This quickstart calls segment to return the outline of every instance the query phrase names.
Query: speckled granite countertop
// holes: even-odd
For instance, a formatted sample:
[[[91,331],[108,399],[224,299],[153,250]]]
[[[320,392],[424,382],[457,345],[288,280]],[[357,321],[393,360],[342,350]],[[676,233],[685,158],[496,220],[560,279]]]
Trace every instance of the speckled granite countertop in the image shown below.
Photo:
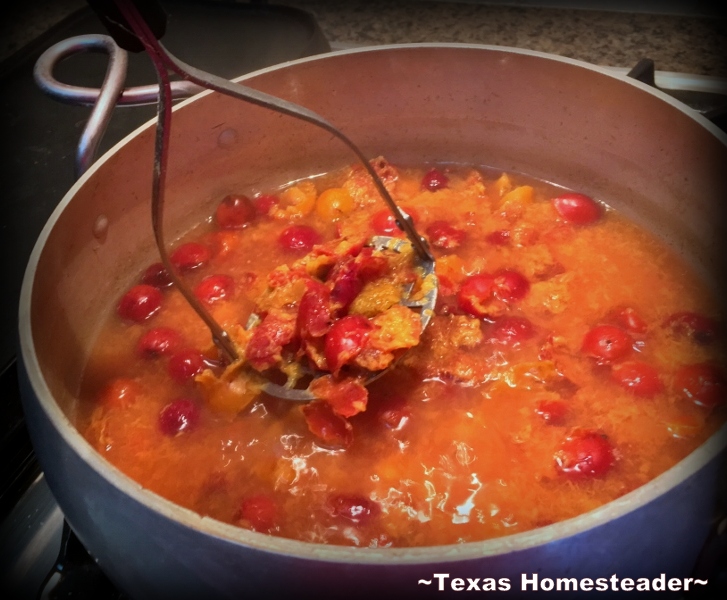
[[[719,76],[727,76],[727,21],[713,18],[628,13],[611,11],[504,6],[478,3],[366,0],[355,0],[344,3],[327,0],[291,0],[285,3],[307,9],[316,16],[325,35],[332,43],[379,44],[414,42],[442,42],[475,43],[518,47],[561,55],[604,66],[631,67],[641,58],[652,58],[659,70]]]
[[[328,40],[336,47],[355,45],[418,42],[445,42],[478,43],[518,47],[557,54],[604,66],[631,67],[641,58],[654,59],[657,70],[727,77],[727,20],[708,17],[618,12],[613,10],[594,10],[506,6],[496,3],[414,0],[394,1],[388,0],[281,0],[277,3],[302,8],[314,14]],[[10,55],[16,49],[68,14],[85,5],[84,0],[30,0],[20,6],[16,3],[0,28],[0,59]]]

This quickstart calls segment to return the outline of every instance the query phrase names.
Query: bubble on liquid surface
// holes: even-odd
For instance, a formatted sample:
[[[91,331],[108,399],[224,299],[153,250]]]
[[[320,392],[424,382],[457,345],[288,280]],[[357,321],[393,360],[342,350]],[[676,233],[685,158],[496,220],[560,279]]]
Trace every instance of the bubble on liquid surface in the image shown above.
[[[218,137],[217,143],[220,148],[228,148],[232,146],[236,143],[238,138],[238,134],[236,130],[231,128],[227,128],[220,133]]]
[[[94,223],[92,228],[92,232],[95,238],[102,243],[104,242],[107,236],[109,227],[109,221],[107,217],[102,214],[97,217]]]

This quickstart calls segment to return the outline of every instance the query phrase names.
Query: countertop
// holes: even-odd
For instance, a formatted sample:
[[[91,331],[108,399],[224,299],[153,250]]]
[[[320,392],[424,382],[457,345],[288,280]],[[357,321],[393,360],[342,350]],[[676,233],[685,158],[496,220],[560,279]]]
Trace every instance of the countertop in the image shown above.
[[[658,12],[626,12],[609,7],[618,3],[598,2],[599,10],[579,8],[595,4],[582,2],[560,2],[577,8],[554,8],[547,2],[488,2],[408,0],[404,1],[369,0],[282,0],[276,3],[302,8],[314,14],[323,32],[334,48],[364,45],[418,42],[476,43],[517,47],[556,54],[604,66],[631,68],[641,57],[655,60],[657,70],[727,78],[727,20],[709,14],[709,8],[699,11],[700,2],[660,2]],[[45,30],[85,4],[84,0],[30,0],[15,4],[0,27],[0,60],[4,59]],[[646,3],[630,3],[637,8]]]

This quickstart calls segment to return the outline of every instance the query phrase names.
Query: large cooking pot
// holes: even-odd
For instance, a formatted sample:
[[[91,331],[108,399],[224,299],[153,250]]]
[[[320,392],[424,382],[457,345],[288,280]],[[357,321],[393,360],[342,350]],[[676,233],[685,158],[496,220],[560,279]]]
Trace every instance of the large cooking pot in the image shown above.
[[[90,342],[109,307],[145,263],[155,260],[149,206],[154,127],[148,123],[108,152],[70,189],[42,232],[28,265],[20,306],[21,386],[30,434],[49,485],[72,528],[115,584],[133,598],[243,597],[264,592],[325,596],[452,593],[452,579],[507,579],[512,587],[505,595],[520,596],[521,579],[571,577],[689,578],[713,518],[717,477],[727,438],[725,427],[683,461],[648,484],[590,513],[536,530],[487,541],[437,547],[397,549],[364,549],[318,545],[263,535],[200,516],[144,489],[97,454],[74,427],[76,394]],[[602,199],[663,238],[719,291],[726,265],[722,247],[727,179],[727,137],[695,112],[645,85],[574,60],[502,47],[420,44],[338,52],[266,69],[244,78],[248,85],[309,107],[337,125],[371,156],[383,155],[396,164],[434,162],[480,164],[545,178]],[[254,191],[354,162],[338,141],[307,124],[216,94],[203,93],[181,104],[174,114],[168,194],[168,233],[182,232],[211,212],[215,200],[232,191]]]

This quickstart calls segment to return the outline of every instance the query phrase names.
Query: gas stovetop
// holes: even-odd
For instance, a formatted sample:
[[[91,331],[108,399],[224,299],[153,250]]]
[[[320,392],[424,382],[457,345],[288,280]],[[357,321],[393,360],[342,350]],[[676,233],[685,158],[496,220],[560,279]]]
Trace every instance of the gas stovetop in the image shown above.
[[[15,598],[64,597],[104,599],[122,598],[68,528],[34,458],[23,419],[15,368],[18,299],[24,268],[37,237],[56,205],[74,182],[74,149],[90,109],[58,104],[41,93],[32,78],[32,68],[40,54],[52,44],[75,35],[106,32],[90,9],[82,9],[0,64],[0,110],[4,116],[0,126],[0,143],[5,144],[0,174],[4,186],[3,203],[6,215],[0,238],[0,279],[5,286],[0,298],[0,428],[5,470],[0,487],[0,588]],[[169,14],[169,31],[164,40],[171,52],[191,64],[229,78],[289,60],[332,50],[312,16],[299,10],[262,4],[162,1]],[[709,77],[663,72],[646,58],[630,69],[614,69],[656,86],[705,115],[725,131],[727,124],[727,81]],[[96,88],[103,79],[107,61],[104,55],[83,55],[60,65],[55,73],[60,81]],[[116,110],[99,152],[103,152],[155,115],[154,106]],[[130,56],[127,85],[142,85],[155,81],[154,72],[144,56]],[[353,47],[333,44],[333,50]]]
[[[76,145],[91,108],[61,104],[43,94],[31,75],[37,58],[51,45],[77,35],[108,34],[94,13],[84,7],[0,64],[0,142],[3,146],[0,176],[3,186],[3,206],[5,217],[0,235],[0,279],[3,283],[0,305],[0,429],[4,470],[0,486],[0,589],[10,589],[12,598],[35,598],[59,553],[64,521],[61,513],[49,491],[35,459],[23,419],[15,365],[18,302],[24,269],[33,247],[47,219],[74,182],[74,158]],[[173,54],[195,66],[230,79],[274,64],[330,51],[330,46],[312,15],[298,9],[261,3],[243,4],[197,1],[161,0],[168,14],[168,29],[163,41]],[[77,598],[86,595],[98,599],[120,597],[72,535],[64,539],[66,573],[70,573],[55,591],[55,598],[70,592]],[[78,86],[97,87],[103,82],[107,64],[106,54],[85,54],[73,56],[56,67],[53,75],[61,82]],[[155,116],[156,106],[124,107],[115,110],[99,150],[100,155],[138,127]],[[127,86],[148,85],[157,81],[146,55],[129,55]]]

